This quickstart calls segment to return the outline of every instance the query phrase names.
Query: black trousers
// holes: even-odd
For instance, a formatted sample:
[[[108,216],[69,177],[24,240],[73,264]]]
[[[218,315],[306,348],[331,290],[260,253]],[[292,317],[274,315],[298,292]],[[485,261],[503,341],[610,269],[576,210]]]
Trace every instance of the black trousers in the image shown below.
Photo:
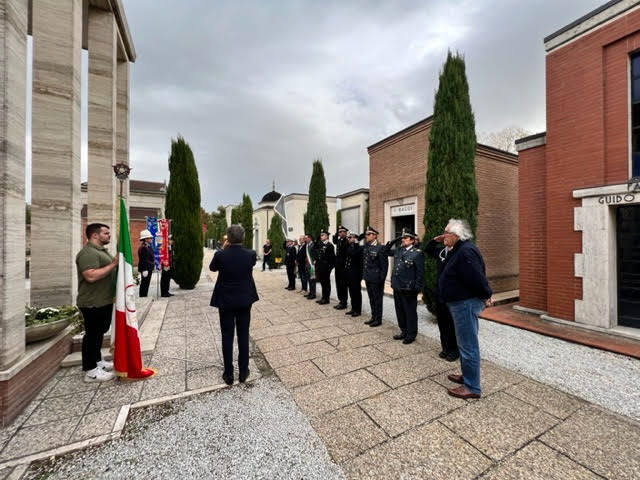
[[[143,271],[139,271],[140,279],[139,297],[147,297],[152,275],[153,270],[149,270],[147,276],[143,276]]]
[[[265,265],[269,267],[270,270],[271,268],[271,256],[270,254],[268,255],[264,255],[263,258],[262,271],[265,271]]]
[[[319,274],[319,281],[321,285],[322,295],[322,299],[329,301],[330,299],[331,290],[330,271],[325,273]]]
[[[102,360],[101,351],[104,335],[109,330],[112,316],[113,304],[109,304],[104,306],[91,308],[81,307],[80,309],[82,313],[84,321],[85,333],[82,342],[82,369],[85,371],[93,370],[97,366],[97,362]]]
[[[316,284],[317,282],[314,275],[311,275],[309,279],[309,295],[315,297],[316,295]]]
[[[346,305],[348,301],[348,293],[349,291],[347,279],[345,275],[344,266],[336,266],[335,271],[335,277],[337,293],[338,299],[340,303]]]
[[[288,280],[288,287],[293,289],[294,287],[295,289],[295,265],[286,265],[286,268]]]
[[[458,354],[458,349],[453,319],[449,310],[445,303],[437,302],[436,307],[436,312],[442,350],[447,354]]]
[[[401,331],[405,334],[405,338],[412,339],[416,338],[418,329],[417,326],[417,296],[418,292],[394,289],[394,302],[398,324]]]
[[[371,317],[373,321],[382,321],[383,294],[384,296],[384,282],[375,283],[373,282],[365,282],[369,299],[371,310]]]
[[[169,293],[169,289],[171,277],[171,270],[166,270],[162,269],[161,275],[160,284],[161,295],[165,295]]]
[[[222,341],[222,349],[224,365],[224,373],[229,376],[233,376],[233,355],[234,329],[237,334],[239,355],[238,356],[238,363],[239,371],[243,372],[248,369],[249,359],[249,335],[250,315],[251,307],[227,309],[219,309],[220,324]]]
[[[298,269],[299,275],[301,282],[301,288],[303,291],[307,291],[308,279],[308,273],[306,267],[306,265],[302,264],[298,264]]]
[[[349,279],[347,283],[348,287],[349,294],[351,299],[351,308],[354,312],[361,313],[362,303],[361,281],[358,279]]]

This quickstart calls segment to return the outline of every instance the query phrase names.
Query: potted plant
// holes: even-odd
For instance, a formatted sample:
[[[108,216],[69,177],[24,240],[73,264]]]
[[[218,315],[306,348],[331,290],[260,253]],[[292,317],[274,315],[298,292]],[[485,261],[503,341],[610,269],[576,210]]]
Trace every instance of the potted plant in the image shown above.
[[[43,340],[52,337],[64,329],[72,322],[77,323],[80,319],[80,313],[77,307],[73,305],[64,305],[57,307],[47,307],[43,308],[27,307],[25,313],[25,339],[27,344]]]

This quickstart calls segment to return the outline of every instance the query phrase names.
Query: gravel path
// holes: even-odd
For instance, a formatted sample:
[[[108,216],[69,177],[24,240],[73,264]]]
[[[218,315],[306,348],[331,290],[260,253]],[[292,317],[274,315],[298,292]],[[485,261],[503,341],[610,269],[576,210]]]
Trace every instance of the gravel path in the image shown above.
[[[344,479],[342,469],[332,462],[323,444],[282,384],[275,377],[264,377],[255,383],[221,390],[210,394],[199,395],[187,400],[133,411],[127,423],[126,432],[122,438],[98,447],[88,449],[55,461],[30,468],[25,479],[142,479],[155,478],[184,480],[205,478],[220,479]]]

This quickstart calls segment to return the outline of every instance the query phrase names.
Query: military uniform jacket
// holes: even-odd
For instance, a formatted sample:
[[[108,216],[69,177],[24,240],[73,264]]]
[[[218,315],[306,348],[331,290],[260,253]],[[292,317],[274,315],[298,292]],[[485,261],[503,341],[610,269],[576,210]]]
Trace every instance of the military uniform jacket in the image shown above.
[[[335,245],[335,268],[339,269],[344,267],[347,254],[347,250],[349,246],[348,238],[342,238],[337,234],[333,236],[333,242]]]
[[[285,251],[286,251],[284,260],[284,264],[287,266],[295,266],[297,253],[296,250],[295,246],[291,245],[293,246],[286,247],[285,245]]]
[[[315,268],[318,275],[330,274],[335,265],[335,256],[334,247],[331,243],[327,241],[326,243],[320,242],[316,242],[315,245],[317,256],[315,264]]]
[[[362,280],[363,270],[363,248],[357,242],[352,244],[349,244],[346,250],[346,254],[344,268],[345,276],[349,282],[359,282]]]
[[[418,291],[422,289],[424,276],[424,253],[413,245],[411,248],[407,249],[403,247],[398,247],[393,251],[394,263],[391,284],[392,288],[401,290],[414,291]]]
[[[363,251],[363,277],[366,282],[375,283],[383,283],[386,277],[388,270],[388,260],[385,246],[379,244],[377,240],[369,244],[365,245]]]

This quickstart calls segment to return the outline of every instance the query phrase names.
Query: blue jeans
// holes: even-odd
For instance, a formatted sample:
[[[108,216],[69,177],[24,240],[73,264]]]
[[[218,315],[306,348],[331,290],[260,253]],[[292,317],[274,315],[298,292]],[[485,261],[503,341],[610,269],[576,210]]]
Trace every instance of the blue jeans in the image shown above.
[[[453,302],[448,302],[447,306],[453,318],[457,343],[460,355],[461,368],[465,386],[474,393],[481,395],[480,376],[480,355],[478,339],[478,316],[485,307],[484,301],[478,298],[472,298]]]

